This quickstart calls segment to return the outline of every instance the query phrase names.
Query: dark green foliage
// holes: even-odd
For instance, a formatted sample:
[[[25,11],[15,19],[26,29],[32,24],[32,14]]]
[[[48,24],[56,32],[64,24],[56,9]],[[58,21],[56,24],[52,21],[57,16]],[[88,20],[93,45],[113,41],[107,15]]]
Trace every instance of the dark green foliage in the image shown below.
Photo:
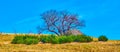
[[[67,37],[65,36],[60,36],[59,38],[59,42],[60,44],[63,43],[67,43]]]
[[[39,40],[37,36],[32,36],[24,35],[26,36],[22,35],[24,36],[15,36],[15,37],[12,41],[11,43],[16,44],[27,44],[28,45],[32,44],[36,44],[40,41]]]
[[[44,43],[48,43],[57,44],[67,43],[74,42],[91,42],[93,39],[91,37],[84,35],[80,35],[74,36],[76,35],[62,36],[49,35],[37,36],[32,36],[24,35],[22,36],[15,36],[15,37],[12,41],[11,43],[16,44],[25,44],[29,45],[32,44],[36,44],[40,41]]]
[[[11,43],[16,44],[24,44],[24,41],[25,37],[23,36],[15,36],[15,38],[13,39]]]
[[[74,41],[74,36],[70,35],[71,36],[61,36],[59,37],[59,41],[60,45],[62,43],[69,43]]]
[[[37,39],[36,39],[29,38],[25,39],[25,44],[29,45],[32,44],[36,44],[40,41]]]
[[[46,36],[39,36],[39,40],[44,43],[46,43],[45,38],[46,40]]]
[[[57,36],[53,35],[50,35],[46,36],[40,36],[40,41],[44,43],[49,43],[58,44],[59,42],[59,40]]]
[[[40,36],[40,41],[44,43],[50,43],[50,37],[48,36]]]
[[[52,44],[59,44],[59,40],[58,36],[53,35],[49,36],[52,38],[50,40]]]
[[[93,39],[90,37],[85,35],[81,35],[73,36],[75,35],[65,36],[59,36],[51,35],[49,36],[41,36],[40,39],[41,42],[46,43],[59,44],[57,43],[61,44],[64,43],[77,42],[91,42]]]
[[[100,36],[99,36],[98,40],[101,41],[107,41],[108,39],[106,36],[102,35]]]
[[[90,42],[94,40],[90,37],[85,35],[78,35],[76,36],[74,41],[77,42]]]

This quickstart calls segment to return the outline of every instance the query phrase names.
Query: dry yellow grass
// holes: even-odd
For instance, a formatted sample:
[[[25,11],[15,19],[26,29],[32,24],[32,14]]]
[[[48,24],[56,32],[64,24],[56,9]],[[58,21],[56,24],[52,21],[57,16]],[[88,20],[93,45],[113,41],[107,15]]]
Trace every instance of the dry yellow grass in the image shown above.
[[[32,45],[18,44],[12,44],[10,43],[14,37],[16,35],[0,35],[0,52],[120,52],[120,41],[115,41],[101,42],[97,42],[95,38],[95,41],[88,43],[75,43],[77,42],[62,44],[42,44],[40,43],[36,45]]]

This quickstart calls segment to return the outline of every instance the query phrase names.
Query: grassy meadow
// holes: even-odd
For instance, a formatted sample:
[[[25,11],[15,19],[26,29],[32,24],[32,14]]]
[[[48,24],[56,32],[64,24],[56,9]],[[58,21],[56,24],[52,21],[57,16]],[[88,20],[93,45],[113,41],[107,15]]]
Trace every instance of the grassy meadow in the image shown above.
[[[11,44],[11,42],[15,36],[16,35],[0,35],[0,52],[120,52],[120,41],[114,40],[110,40],[106,42],[101,42],[96,39],[98,38],[93,38],[95,39],[91,42],[87,43],[83,43],[79,42],[80,43],[76,42],[69,43],[59,44],[54,44],[46,43],[44,44],[40,42],[37,44],[32,45],[18,44]]]

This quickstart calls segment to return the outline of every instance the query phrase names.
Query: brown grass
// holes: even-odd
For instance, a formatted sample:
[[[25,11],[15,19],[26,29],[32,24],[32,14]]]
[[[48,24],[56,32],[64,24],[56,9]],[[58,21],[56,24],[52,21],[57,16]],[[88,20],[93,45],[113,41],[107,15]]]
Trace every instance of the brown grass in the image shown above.
[[[16,35],[0,35],[0,52],[120,52],[120,41],[112,41],[102,42],[98,42],[96,38],[95,41],[88,43],[77,43],[77,42],[62,44],[47,44],[49,43],[44,44],[40,43],[35,45],[31,45],[19,44],[12,44],[10,43],[14,37]]]

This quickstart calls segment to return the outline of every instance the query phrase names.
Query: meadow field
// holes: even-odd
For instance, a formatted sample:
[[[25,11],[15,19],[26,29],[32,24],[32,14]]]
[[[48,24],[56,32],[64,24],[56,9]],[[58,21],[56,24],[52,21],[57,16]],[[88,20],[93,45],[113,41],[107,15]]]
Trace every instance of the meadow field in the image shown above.
[[[106,42],[102,42],[98,41],[97,40],[95,37],[94,41],[88,43],[84,43],[78,42],[80,43],[76,42],[62,44],[52,44],[48,43],[42,44],[44,43],[39,42],[39,44],[32,45],[18,44],[11,44],[12,39],[16,36],[14,35],[0,35],[0,52],[120,52],[120,41],[114,40],[110,40]]]

